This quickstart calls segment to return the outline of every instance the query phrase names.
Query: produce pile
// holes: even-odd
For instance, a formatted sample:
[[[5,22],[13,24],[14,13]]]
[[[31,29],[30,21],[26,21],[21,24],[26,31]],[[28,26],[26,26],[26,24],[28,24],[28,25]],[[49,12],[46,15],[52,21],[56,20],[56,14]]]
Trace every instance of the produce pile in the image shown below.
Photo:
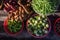
[[[22,27],[22,23],[20,19],[20,16],[18,15],[18,11],[16,11],[14,12],[9,14],[8,19],[8,27],[9,31],[15,33],[20,31]]]
[[[10,11],[14,11],[18,10],[19,15],[20,13],[21,20],[26,20],[28,16],[26,15],[31,15],[29,14],[33,13],[30,3],[30,1],[26,0],[28,1],[22,0],[5,0],[4,3],[4,7],[5,5],[4,10],[7,11],[9,14]]]
[[[8,28],[10,32],[14,33],[19,32],[22,26],[22,22],[18,21],[13,20],[15,21],[8,20]]]
[[[20,31],[21,27],[22,27],[22,22],[26,21],[28,19],[28,27],[27,27],[28,29],[31,33],[34,34],[35,36],[44,36],[45,34],[49,33],[49,30],[51,25],[49,24],[49,20],[47,20],[47,14],[50,14],[55,12],[57,11],[56,8],[58,4],[58,0],[6,0],[4,1],[4,5],[5,7],[4,7],[4,11],[7,11],[8,12],[8,28],[10,30],[10,32],[14,32],[15,34],[16,32]],[[38,15],[32,17],[31,16],[35,14],[38,14]],[[41,15],[42,14],[42,15]],[[31,18],[30,17],[31,17]]]
[[[36,15],[38,16],[35,16],[29,19],[28,22],[28,29],[33,35],[38,36],[43,36],[49,32],[49,27],[50,29],[48,21],[46,16],[42,15],[44,16],[39,15],[41,16]]]
[[[31,5],[33,9],[36,13],[41,15],[41,14],[45,15],[53,13],[57,11],[56,8],[56,7],[58,4],[58,0],[32,0]]]

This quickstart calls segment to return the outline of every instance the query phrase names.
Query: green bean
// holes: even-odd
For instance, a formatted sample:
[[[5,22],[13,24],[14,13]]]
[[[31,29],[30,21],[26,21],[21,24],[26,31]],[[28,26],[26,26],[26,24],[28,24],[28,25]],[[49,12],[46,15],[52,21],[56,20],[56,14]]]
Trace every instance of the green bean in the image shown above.
[[[50,14],[55,12],[56,8],[56,7],[58,4],[58,0],[32,0],[31,4],[34,11],[39,14],[44,14],[45,15]]]

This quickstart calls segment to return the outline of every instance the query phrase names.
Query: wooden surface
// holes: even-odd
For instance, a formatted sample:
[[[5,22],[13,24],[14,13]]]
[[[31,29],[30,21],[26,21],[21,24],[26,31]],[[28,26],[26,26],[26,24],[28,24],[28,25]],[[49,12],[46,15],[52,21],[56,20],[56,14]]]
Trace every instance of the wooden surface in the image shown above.
[[[8,14],[9,13],[2,11],[4,10],[0,10],[0,21],[4,21],[6,18]]]
[[[54,13],[59,16],[60,16],[60,13]]]

